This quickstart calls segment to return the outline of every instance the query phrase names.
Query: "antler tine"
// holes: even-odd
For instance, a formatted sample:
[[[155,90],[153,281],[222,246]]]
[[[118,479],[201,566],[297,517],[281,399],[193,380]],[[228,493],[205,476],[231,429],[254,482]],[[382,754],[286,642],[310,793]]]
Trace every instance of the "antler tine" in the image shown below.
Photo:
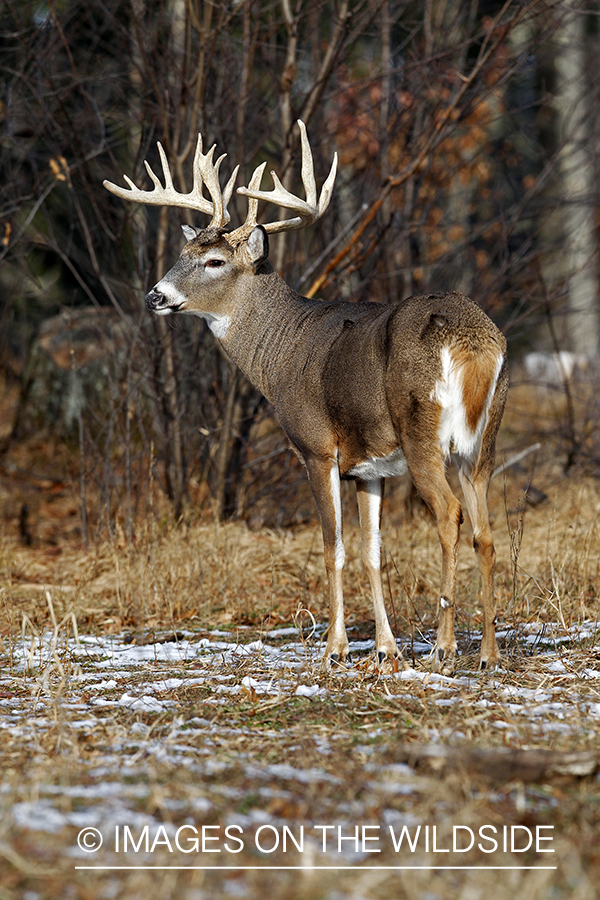
[[[317,192],[312,154],[304,123],[298,119],[298,125],[300,130],[302,154],[302,164],[301,175],[306,195],[305,201],[290,193],[283,185],[275,172],[271,172],[275,189],[268,191],[260,191],[251,184],[247,187],[238,188],[238,193],[255,201],[264,200],[299,213],[295,218],[268,223],[263,226],[267,232],[272,233],[300,229],[316,221],[326,210],[330,202],[337,169],[337,153],[334,154],[331,170],[324,184],[317,203]]]
[[[337,152],[334,152],[334,155],[331,169],[329,174],[322,187],[318,207],[318,213],[317,218],[321,217],[328,207],[333,193],[333,189],[336,177],[338,158]]]
[[[169,191],[174,189],[172,177],[167,157],[161,142],[157,142],[157,146],[162,167],[165,184],[165,190]],[[148,172],[156,187],[161,188],[161,184],[159,180],[155,175],[147,161],[144,159],[144,164]]]
[[[244,224],[226,235],[229,242],[235,243],[239,242],[247,238],[257,223],[258,204],[258,200],[249,196],[248,203],[248,212]],[[258,190],[266,166],[266,162],[262,162],[255,170],[249,182],[248,189],[254,191]],[[240,188],[237,193],[241,192]]]
[[[227,208],[232,196],[234,186],[239,169],[239,165],[236,165],[223,191],[223,203],[224,213],[227,224],[230,220],[230,216]]]
[[[200,133],[199,136],[193,165],[194,177],[194,191],[201,196],[202,187],[205,183],[212,200],[212,218],[208,227],[223,227],[229,219],[225,217],[223,199],[218,178],[218,170],[226,154],[221,155],[214,164],[213,157],[216,145],[212,146],[206,155],[202,153],[202,138]]]
[[[306,202],[312,208],[316,208],[317,202],[317,191],[312,153],[308,139],[305,125],[303,121],[298,120],[298,124],[300,132],[302,153],[301,176],[306,193]]]

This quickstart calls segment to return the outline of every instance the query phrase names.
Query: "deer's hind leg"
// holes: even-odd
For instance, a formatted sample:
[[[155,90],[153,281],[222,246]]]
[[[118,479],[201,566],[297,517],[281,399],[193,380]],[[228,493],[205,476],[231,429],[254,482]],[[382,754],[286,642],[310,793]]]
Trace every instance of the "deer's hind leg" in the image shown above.
[[[495,605],[493,580],[495,563],[495,549],[490,525],[487,498],[488,490],[495,463],[495,444],[505,404],[508,385],[508,377],[505,367],[500,375],[489,410],[488,420],[484,430],[476,461],[458,460],[458,473],[473,532],[473,545],[477,558],[482,580],[483,608],[483,627],[480,657],[480,669],[500,665],[501,659],[495,636]]]
[[[476,467],[473,471],[468,465],[459,466],[459,477],[473,532],[473,545],[477,558],[482,580],[483,608],[483,627],[480,658],[480,669],[497,666],[501,659],[495,636],[495,607],[493,583],[493,576],[495,564],[495,551],[489,517],[487,498],[490,475],[486,468]]]
[[[398,648],[389,624],[385,608],[381,578],[381,541],[380,528],[384,478],[369,480],[356,479],[356,485],[361,531],[361,549],[362,561],[367,571],[370,583],[376,625],[375,646],[376,663],[380,668],[386,662],[398,659],[399,655]]]
[[[404,441],[404,452],[415,487],[434,515],[442,553],[442,580],[439,607],[439,621],[435,652],[435,671],[448,675],[453,672],[457,646],[454,630],[454,613],[456,597],[456,578],[460,525],[462,521],[461,505],[449,486],[445,472],[445,464],[439,446],[421,442],[416,434],[413,441],[409,433]]]

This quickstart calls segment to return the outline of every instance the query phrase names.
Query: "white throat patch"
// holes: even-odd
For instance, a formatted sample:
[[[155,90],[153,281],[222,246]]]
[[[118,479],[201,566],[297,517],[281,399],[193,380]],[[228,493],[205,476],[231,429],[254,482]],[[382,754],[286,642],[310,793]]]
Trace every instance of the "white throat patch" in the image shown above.
[[[231,323],[231,318],[227,315],[218,315],[205,313],[207,314],[200,314],[207,322],[210,329],[217,339],[224,339]]]

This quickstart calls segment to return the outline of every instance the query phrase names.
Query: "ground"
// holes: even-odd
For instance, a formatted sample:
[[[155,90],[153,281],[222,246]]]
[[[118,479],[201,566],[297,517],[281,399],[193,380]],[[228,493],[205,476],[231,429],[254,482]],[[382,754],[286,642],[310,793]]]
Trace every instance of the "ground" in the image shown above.
[[[355,513],[348,515],[346,587],[353,667],[329,676],[320,673],[326,606],[320,535],[316,522],[283,531],[250,531],[243,522],[217,526],[208,518],[172,523],[155,506],[129,541],[120,529],[82,546],[76,492],[53,484],[38,486],[32,544],[25,544],[16,513],[34,488],[14,469],[3,469],[3,523],[0,538],[1,649],[0,706],[1,898],[155,898],[274,897],[339,900],[465,897],[594,898],[599,884],[600,638],[598,619],[600,486],[590,474],[564,475],[554,449],[543,447],[493,480],[490,499],[497,550],[498,633],[505,665],[499,672],[476,672],[480,617],[479,582],[467,524],[460,552],[459,665],[453,679],[432,673],[429,656],[435,633],[440,557],[434,525],[423,510],[409,517],[403,507],[404,485],[388,492],[384,526],[385,580],[389,614],[404,657],[398,672],[378,673],[371,664],[374,630],[366,576],[361,567]],[[529,443],[512,416],[502,435],[498,463]],[[535,507],[522,500],[531,478]]]

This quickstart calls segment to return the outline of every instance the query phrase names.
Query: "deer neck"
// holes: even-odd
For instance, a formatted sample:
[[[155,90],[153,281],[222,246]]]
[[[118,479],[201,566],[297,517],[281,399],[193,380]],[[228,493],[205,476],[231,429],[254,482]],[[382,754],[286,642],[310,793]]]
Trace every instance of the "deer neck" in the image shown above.
[[[261,268],[238,295],[225,332],[217,337],[231,359],[266,398],[271,401],[281,379],[285,378],[290,365],[295,366],[306,345],[305,336],[307,321],[313,306],[319,305],[318,301],[311,301],[292,290],[268,264]]]

